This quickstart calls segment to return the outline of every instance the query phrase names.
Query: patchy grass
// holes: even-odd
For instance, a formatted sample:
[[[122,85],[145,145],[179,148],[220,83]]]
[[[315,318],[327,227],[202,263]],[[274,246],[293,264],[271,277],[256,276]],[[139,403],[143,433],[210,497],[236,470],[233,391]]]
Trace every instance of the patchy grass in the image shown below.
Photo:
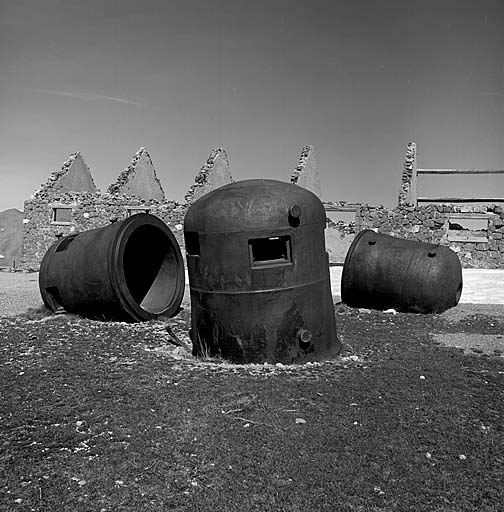
[[[209,511],[377,511],[381,510],[502,511],[504,459],[504,360],[496,355],[472,355],[434,342],[432,334],[481,333],[486,335],[504,333],[503,316],[478,314],[455,317],[359,312],[339,305],[337,312],[338,329],[345,348],[341,357],[333,361],[300,366],[241,365],[192,359],[187,350],[188,310],[170,321],[141,324],[103,323],[70,316],[31,312],[28,316],[1,319],[0,330],[0,510],[47,511]]]
[[[41,320],[47,317],[53,316],[55,313],[48,309],[45,305],[41,305],[41,306],[30,308],[24,313],[20,316],[26,321]]]

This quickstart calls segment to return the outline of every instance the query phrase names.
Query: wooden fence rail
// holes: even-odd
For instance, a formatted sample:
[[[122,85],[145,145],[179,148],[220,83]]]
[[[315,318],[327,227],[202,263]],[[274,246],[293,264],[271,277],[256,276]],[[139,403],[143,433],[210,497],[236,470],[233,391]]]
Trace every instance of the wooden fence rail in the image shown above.
[[[424,175],[428,174],[433,175],[471,175],[495,175],[504,174],[504,170],[492,169],[417,169],[415,164],[413,168],[410,190],[409,199],[410,204],[416,206],[420,203],[504,203],[504,197],[467,197],[463,198],[459,197],[418,197],[418,175]]]

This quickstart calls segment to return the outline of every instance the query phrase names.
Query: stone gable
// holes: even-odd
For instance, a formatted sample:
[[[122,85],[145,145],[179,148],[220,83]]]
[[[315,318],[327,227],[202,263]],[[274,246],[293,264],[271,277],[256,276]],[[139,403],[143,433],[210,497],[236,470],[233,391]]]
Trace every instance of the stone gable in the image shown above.
[[[154,199],[160,201],[165,200],[165,195],[162,187],[157,175],[150,156],[146,148],[141,147],[137,152],[128,166],[118,177],[115,183],[111,184],[108,189],[108,193],[115,194],[119,193],[137,197],[141,199]]]
[[[195,178],[195,184],[191,186],[185,197],[186,204],[190,204],[209,192],[234,181],[231,175],[228,157],[223,148],[217,148],[212,151],[207,161],[202,167],[200,171]]]
[[[169,226],[184,252],[183,223],[186,211],[192,202],[208,192],[233,181],[226,152],[221,147],[213,150],[186,195],[184,204],[166,200],[149,155],[142,147],[105,195],[99,192],[80,153],[72,153],[59,171],[52,173],[48,180],[25,204],[23,224],[22,268],[37,270],[46,251],[60,236],[103,226],[142,211],[158,216]],[[342,201],[325,202],[327,212],[356,212],[353,221],[332,221],[328,218],[326,233],[326,246],[332,263],[342,263],[347,250],[356,233],[363,229],[373,229],[379,232],[405,238],[449,246],[458,255],[463,267],[490,268],[504,268],[504,210],[500,205],[490,204],[469,205],[431,204],[418,207],[411,205],[412,178],[416,164],[416,145],[412,143],[407,145],[406,159],[402,172],[398,205],[392,209]],[[312,145],[303,147],[299,163],[291,176],[291,181],[313,192],[320,191],[318,172]],[[470,231],[462,224],[469,218],[476,218],[480,224]]]
[[[291,176],[291,183],[296,184],[314,193],[320,198],[321,196],[321,191],[319,174],[314,149],[312,145],[305,145],[302,149],[299,161]]]
[[[186,209],[185,205],[166,200],[149,155],[142,147],[135,155],[130,165],[120,175],[114,184],[109,187],[109,193],[102,193],[95,187],[89,169],[79,153],[72,154],[63,165],[61,170],[51,174],[47,182],[24,203],[22,251],[22,267],[29,270],[38,270],[41,260],[49,248],[59,237],[91,229],[102,227],[140,212],[148,212],[161,218],[171,229],[179,243],[183,248],[183,236],[182,225]],[[79,181],[78,176],[87,178]]]
[[[77,152],[70,155],[67,160],[63,163],[61,169],[52,173],[45,184],[42,185],[40,189],[35,192],[34,196],[39,196],[49,192],[97,192],[98,190],[95,184],[89,169],[80,152]]]

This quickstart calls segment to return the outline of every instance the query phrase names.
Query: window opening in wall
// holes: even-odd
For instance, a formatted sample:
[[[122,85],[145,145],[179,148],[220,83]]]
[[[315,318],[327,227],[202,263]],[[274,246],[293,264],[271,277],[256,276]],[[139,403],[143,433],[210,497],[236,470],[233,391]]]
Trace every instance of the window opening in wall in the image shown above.
[[[292,263],[291,246],[291,241],[290,236],[277,236],[272,237],[253,239],[249,240],[249,252],[251,267],[255,267],[276,266],[290,264]]]
[[[189,231],[185,233],[185,241],[186,251],[187,255],[192,256],[200,256],[200,251],[199,234],[196,232],[189,232]]]
[[[476,217],[468,215],[466,216],[449,216],[447,219],[447,235],[448,241],[471,242],[475,243],[488,241],[488,217]]]
[[[52,208],[52,223],[61,224],[70,224],[72,221],[72,207],[57,206]]]
[[[140,207],[127,207],[127,216],[129,217],[136,214],[143,213],[148,213],[150,212],[150,208]]]
[[[70,235],[72,236],[65,237],[56,248],[55,252],[61,252],[65,251],[68,247],[74,240],[77,236],[78,235]]]

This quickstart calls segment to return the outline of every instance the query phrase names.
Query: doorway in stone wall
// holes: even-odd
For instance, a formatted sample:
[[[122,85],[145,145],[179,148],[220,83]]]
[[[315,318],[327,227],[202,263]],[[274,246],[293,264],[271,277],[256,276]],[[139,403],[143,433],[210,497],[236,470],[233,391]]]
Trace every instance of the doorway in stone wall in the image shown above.
[[[326,221],[327,223],[325,233],[326,247],[329,257],[330,266],[343,266],[346,255],[357,231],[357,209],[341,208],[326,208]]]

